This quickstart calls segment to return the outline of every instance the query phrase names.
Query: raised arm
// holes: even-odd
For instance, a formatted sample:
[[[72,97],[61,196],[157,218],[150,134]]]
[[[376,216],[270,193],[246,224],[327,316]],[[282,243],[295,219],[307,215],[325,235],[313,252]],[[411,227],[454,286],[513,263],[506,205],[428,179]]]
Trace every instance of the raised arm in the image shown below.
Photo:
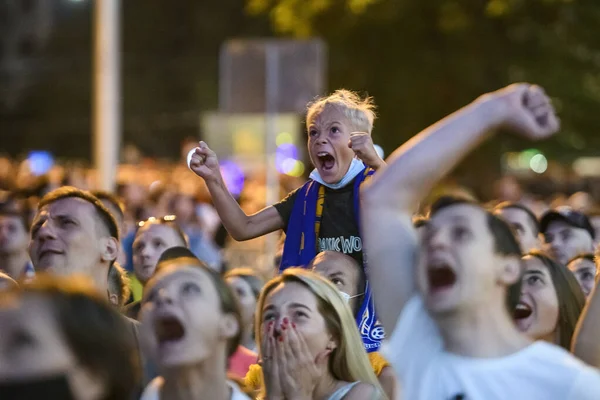
[[[215,207],[224,226],[233,239],[240,241],[252,239],[283,228],[284,223],[276,209],[272,206],[268,206],[262,210],[252,215],[246,215],[237,202],[231,195],[226,186],[221,174],[217,156],[204,142],[200,142],[191,158],[190,165],[191,170],[205,180]]]
[[[597,280],[595,287],[579,319],[572,341],[572,350],[573,354],[588,364],[600,369],[600,341],[598,340],[600,336],[600,280]]]
[[[499,128],[511,129],[533,139],[539,139],[552,135],[558,128],[558,122],[548,98],[539,87],[520,83],[481,97],[474,102],[421,132],[395,151],[387,161],[387,166],[383,167],[362,190],[361,197],[362,236],[368,260],[367,274],[372,287],[379,318],[388,332],[392,332],[403,307],[415,292],[414,268],[417,262],[418,240],[411,218],[421,200],[426,196],[436,183],[455,167],[466,155]]]

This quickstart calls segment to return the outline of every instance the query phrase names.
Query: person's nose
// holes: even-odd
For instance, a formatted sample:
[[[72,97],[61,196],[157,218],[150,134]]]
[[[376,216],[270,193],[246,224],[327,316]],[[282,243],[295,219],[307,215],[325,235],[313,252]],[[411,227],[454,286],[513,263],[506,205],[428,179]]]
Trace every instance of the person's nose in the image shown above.
[[[173,303],[173,297],[169,291],[165,288],[161,288],[158,292],[156,298],[156,302],[157,306],[161,306],[174,304]]]

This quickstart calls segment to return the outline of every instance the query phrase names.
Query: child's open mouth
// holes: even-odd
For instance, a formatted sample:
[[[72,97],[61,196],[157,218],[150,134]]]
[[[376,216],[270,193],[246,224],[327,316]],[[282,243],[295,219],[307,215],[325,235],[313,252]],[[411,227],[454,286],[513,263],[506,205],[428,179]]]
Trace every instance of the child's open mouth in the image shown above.
[[[317,157],[322,169],[325,171],[330,171],[335,165],[335,158],[330,154],[326,152],[319,152],[318,154],[317,152]]]

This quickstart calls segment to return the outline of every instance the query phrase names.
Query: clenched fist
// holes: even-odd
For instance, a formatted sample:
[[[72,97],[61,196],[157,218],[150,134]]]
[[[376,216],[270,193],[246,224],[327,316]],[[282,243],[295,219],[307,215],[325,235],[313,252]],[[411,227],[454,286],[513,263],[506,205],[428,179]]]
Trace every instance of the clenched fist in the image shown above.
[[[362,160],[366,165],[372,168],[377,169],[384,163],[377,153],[370,134],[365,132],[352,132],[350,135],[350,139],[348,145],[354,152],[358,158]]]
[[[189,160],[189,167],[195,174],[204,179],[207,183],[212,182],[218,182],[221,178],[220,168],[217,156],[214,151],[212,151],[204,141],[201,141],[198,146],[194,149]]]
[[[540,86],[525,84],[515,84],[483,96],[478,101],[492,105],[490,118],[495,121],[496,127],[507,129],[527,138],[534,140],[544,139],[553,135],[560,129],[560,123],[549,98]]]

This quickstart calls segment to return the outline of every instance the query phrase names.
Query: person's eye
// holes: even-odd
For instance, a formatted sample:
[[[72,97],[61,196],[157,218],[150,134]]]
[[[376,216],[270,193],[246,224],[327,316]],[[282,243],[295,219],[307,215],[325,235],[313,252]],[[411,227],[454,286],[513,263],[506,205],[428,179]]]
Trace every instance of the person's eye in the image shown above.
[[[331,129],[331,132],[335,134],[340,133],[341,131],[339,127],[335,126],[334,125]]]
[[[594,280],[594,274],[593,274],[589,271],[582,274],[582,279],[585,280]]]
[[[10,341],[11,343],[11,347],[17,348],[18,347],[24,347],[33,345],[35,341],[31,335],[27,332],[23,330],[16,330],[18,331],[14,332]]]
[[[266,322],[271,321],[275,319],[275,314],[271,313],[267,313],[263,315],[263,321]]]
[[[197,284],[190,282],[186,283],[185,283],[182,288],[182,293],[187,294],[199,293],[201,291],[199,286]]]
[[[159,248],[164,247],[164,243],[160,240],[155,240],[153,241],[153,245],[155,248]]]
[[[465,239],[468,235],[469,231],[464,227],[458,226],[453,229],[452,234],[454,239],[459,240]]]
[[[315,129],[311,129],[310,131],[309,129],[309,136],[312,137],[316,136],[318,133]]]
[[[300,310],[296,310],[294,313],[294,317],[297,318],[307,318],[308,316],[309,315],[305,312]]]
[[[526,280],[527,284],[533,286],[543,283],[542,279],[540,277],[533,275],[531,276],[529,276]]]
[[[339,286],[343,286],[344,282],[341,279],[337,278],[333,278],[331,281],[334,285]]]
[[[236,288],[236,295],[237,293],[238,297],[243,298],[245,294],[243,290],[240,288]]]

